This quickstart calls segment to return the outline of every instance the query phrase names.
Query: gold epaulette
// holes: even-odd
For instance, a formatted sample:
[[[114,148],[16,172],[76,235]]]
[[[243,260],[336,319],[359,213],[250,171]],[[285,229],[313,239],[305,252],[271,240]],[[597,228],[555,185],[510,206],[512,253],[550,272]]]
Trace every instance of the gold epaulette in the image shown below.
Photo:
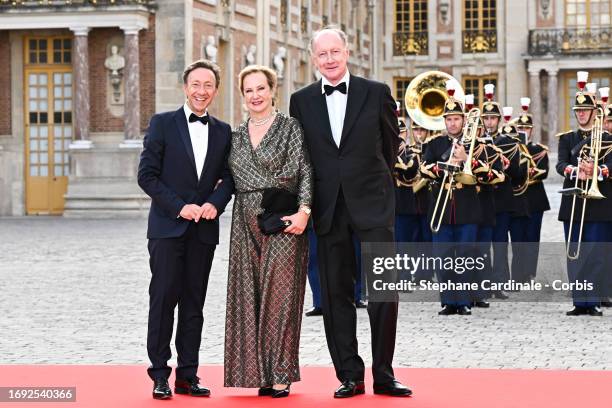
[[[432,135],[431,135],[427,137],[427,139],[421,144],[423,145],[428,143],[434,139],[435,139],[444,134],[442,133],[437,133]]]
[[[546,145],[539,143],[536,144],[545,150],[548,151],[549,149],[550,148]]]
[[[573,132],[571,129],[570,131],[557,133],[555,136],[555,137],[559,138],[565,135],[568,135],[573,133]]]

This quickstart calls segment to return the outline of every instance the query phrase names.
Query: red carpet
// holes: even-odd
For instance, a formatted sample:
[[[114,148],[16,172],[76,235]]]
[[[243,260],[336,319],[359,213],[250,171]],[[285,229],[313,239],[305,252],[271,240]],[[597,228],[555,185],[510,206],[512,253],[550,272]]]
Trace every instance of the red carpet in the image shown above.
[[[402,399],[371,395],[371,378],[366,379],[367,394],[347,400],[333,400],[332,393],[337,384],[333,370],[326,367],[308,367],[302,369],[302,381],[293,385],[289,398],[275,400],[268,397],[256,397],[256,390],[222,388],[223,367],[217,366],[201,367],[199,374],[203,383],[211,388],[213,396],[207,399],[176,395],[169,401],[155,401],[150,397],[151,385],[144,366],[38,366],[0,365],[0,387],[37,386],[76,386],[77,403],[26,403],[22,402],[12,403],[0,402],[0,407],[99,407],[112,408],[135,407],[237,407],[344,407],[357,408],[374,406],[378,408],[404,406],[415,408],[542,408],[610,407],[611,403],[612,372],[606,371],[505,370],[465,369],[396,369],[397,377],[413,389],[414,397]]]

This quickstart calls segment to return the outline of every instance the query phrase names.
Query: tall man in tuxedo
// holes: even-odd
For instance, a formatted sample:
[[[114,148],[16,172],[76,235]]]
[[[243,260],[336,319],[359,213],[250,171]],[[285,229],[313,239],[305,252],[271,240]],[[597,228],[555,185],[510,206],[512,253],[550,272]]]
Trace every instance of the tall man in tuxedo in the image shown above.
[[[147,372],[154,382],[153,399],[167,399],[173,396],[167,381],[172,369],[166,364],[171,356],[170,343],[172,335],[174,310],[178,303],[178,318],[176,338],[178,365],[176,371],[175,392],[195,396],[209,396],[211,391],[199,385],[198,371],[198,359],[203,321],[203,308],[212,261],[219,236],[219,216],[229,201],[234,188],[227,161],[230,148],[231,130],[229,125],[209,115],[206,110],[217,95],[220,77],[219,67],[207,60],[199,60],[187,67],[183,75],[186,103],[176,111],[153,115],[146,134],[138,172],[138,184],[152,199],[147,233],[151,272],[147,348],[151,364]]]
[[[334,395],[337,399],[364,393],[364,363],[358,353],[356,334],[356,312],[353,296],[356,266],[353,233],[363,242],[394,242],[394,186],[392,170],[399,147],[398,129],[394,100],[386,85],[349,74],[347,67],[349,53],[346,34],[339,29],[327,28],[316,33],[311,40],[311,54],[313,62],[322,75],[322,79],[294,93],[290,102],[290,114],[302,123],[315,174],[315,191],[313,213],[314,226],[318,240],[318,253],[324,324],[328,345],[338,378],[342,383]],[[395,380],[392,365],[395,341],[398,307],[397,302],[370,302],[367,307],[372,334],[374,393],[405,396],[412,394],[410,390]]]

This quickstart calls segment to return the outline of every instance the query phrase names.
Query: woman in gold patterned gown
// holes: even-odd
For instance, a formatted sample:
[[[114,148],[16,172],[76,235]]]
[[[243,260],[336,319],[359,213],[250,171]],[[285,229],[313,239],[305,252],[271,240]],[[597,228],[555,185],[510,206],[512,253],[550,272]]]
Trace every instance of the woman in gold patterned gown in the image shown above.
[[[312,197],[312,169],[305,149],[302,130],[297,120],[275,110],[273,100],[277,84],[276,75],[271,69],[261,66],[248,66],[239,74],[239,85],[250,117],[233,132],[229,163],[236,187],[231,234],[225,336],[225,365],[224,383],[226,387],[259,387],[259,395],[282,397],[289,395],[289,384],[300,380],[298,353],[308,256],[308,241],[304,231],[307,225]],[[295,214],[282,218],[292,223],[282,232],[265,236],[258,227],[257,216],[261,212],[262,192],[269,188],[282,188],[296,194],[299,208]]]

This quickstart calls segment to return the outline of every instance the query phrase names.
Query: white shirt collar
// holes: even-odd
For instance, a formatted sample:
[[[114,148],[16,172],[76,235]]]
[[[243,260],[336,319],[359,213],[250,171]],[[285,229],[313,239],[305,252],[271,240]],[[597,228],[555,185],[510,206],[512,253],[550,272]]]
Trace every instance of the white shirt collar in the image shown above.
[[[194,113],[190,108],[187,102],[185,102],[184,106],[184,110],[188,124],[189,122],[189,118],[192,113],[197,116],[200,116]],[[208,114],[207,109],[205,113],[203,116],[209,115]]]
[[[337,83],[339,84],[343,82],[347,83],[346,84],[347,90],[347,94],[348,92],[350,78],[350,74],[348,70],[348,68],[343,78]],[[321,87],[322,93],[325,93],[324,85],[332,85],[330,81],[329,81],[323,76],[321,76],[322,81],[321,82]]]

